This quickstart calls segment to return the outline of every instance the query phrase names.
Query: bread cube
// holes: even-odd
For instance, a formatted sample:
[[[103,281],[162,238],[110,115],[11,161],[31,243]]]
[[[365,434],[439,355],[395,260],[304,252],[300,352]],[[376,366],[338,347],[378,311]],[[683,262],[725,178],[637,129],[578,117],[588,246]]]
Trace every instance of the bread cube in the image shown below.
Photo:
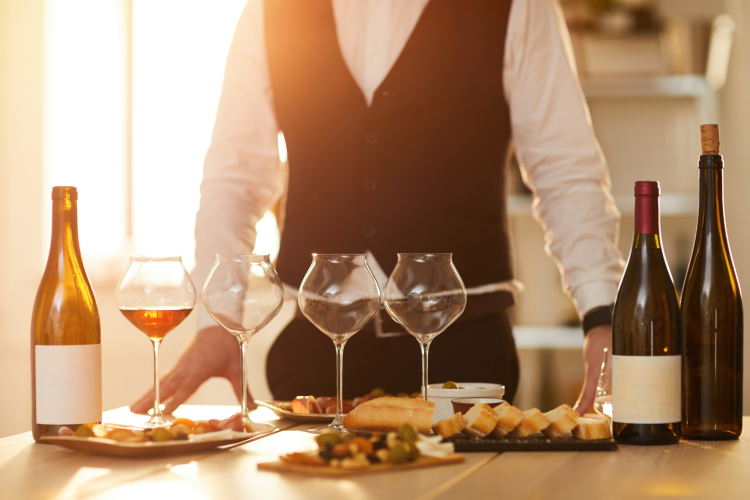
[[[539,409],[533,408],[534,409],[527,410],[523,412],[523,419],[510,434],[513,436],[522,438],[543,430],[549,426],[549,421]]]

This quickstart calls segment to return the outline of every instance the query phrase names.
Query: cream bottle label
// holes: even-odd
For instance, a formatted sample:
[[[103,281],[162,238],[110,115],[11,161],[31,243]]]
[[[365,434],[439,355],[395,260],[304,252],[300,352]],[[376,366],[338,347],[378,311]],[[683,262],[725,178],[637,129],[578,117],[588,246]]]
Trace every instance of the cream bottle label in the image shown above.
[[[37,424],[56,425],[89,423],[102,421],[101,350],[101,344],[91,344],[89,345],[35,345],[36,414]]]
[[[681,356],[631,356],[613,355],[612,360],[612,418],[614,422],[640,424],[656,424],[681,422]]]

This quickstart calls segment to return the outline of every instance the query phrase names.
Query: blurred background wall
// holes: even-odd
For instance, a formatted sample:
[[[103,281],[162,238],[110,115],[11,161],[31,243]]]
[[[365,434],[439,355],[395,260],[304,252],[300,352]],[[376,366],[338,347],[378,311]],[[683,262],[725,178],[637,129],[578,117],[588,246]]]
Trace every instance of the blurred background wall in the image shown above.
[[[130,404],[151,386],[152,358],[148,340],[119,315],[113,291],[130,253],[179,254],[192,266],[192,232],[203,158],[210,139],[226,54],[244,0],[215,2],[166,0],[0,0],[0,283],[0,437],[30,429],[29,330],[31,311],[48,250],[51,185],[79,186],[81,247],[97,296],[102,321],[104,409]],[[692,247],[697,205],[698,124],[719,122],[726,164],[726,207],[730,239],[741,282],[750,283],[750,237],[744,229],[750,180],[750,0],[562,0],[585,95],[590,105],[593,123],[610,166],[613,193],[623,216],[620,247],[626,257],[632,232],[632,184],[640,178],[662,181],[664,248],[679,290]],[[509,203],[517,276],[527,287],[512,312],[522,361],[522,379],[518,405],[546,408],[563,402],[574,403],[582,377],[581,332],[573,307],[560,288],[558,271],[544,252],[542,230],[530,214],[531,199],[512,166]],[[270,396],[264,379],[266,351],[295,308],[291,302],[277,319],[251,342],[251,385],[257,398]],[[194,333],[194,318],[189,318],[162,344],[162,373],[172,366]],[[234,404],[234,396],[225,380],[211,380],[189,401],[195,403]],[[260,226],[263,252],[273,252],[278,242],[271,214]],[[745,409],[750,413],[750,384],[746,384]]]

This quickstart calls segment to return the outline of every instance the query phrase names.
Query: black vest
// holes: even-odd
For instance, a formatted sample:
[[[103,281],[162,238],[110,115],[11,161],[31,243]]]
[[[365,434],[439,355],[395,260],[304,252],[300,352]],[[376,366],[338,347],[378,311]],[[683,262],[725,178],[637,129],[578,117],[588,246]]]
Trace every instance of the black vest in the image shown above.
[[[468,288],[511,279],[505,196],[505,164],[510,135],[509,111],[503,95],[502,74],[506,31],[511,0],[430,0],[402,53],[376,92],[370,108],[343,58],[338,43],[331,0],[274,0],[265,2],[265,34],[276,117],[286,139],[290,168],[285,221],[277,267],[283,281],[298,287],[311,263],[311,253],[362,253],[371,250],[386,273],[392,272],[399,252],[452,252],[455,265]],[[502,309],[513,302],[508,292],[470,297],[465,318]]]

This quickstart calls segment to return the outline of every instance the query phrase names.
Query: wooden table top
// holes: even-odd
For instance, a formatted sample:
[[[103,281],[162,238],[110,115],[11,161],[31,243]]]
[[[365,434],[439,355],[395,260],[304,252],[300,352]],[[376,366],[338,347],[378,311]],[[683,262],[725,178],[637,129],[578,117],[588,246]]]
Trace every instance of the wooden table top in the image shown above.
[[[425,500],[459,498],[548,499],[573,498],[577,499],[688,498],[734,499],[750,497],[750,449],[747,429],[739,441],[711,442],[684,442],[673,446],[644,447],[622,446],[615,452],[589,452],[467,453],[465,463],[439,467],[333,479],[280,474],[256,470],[259,462],[277,461],[279,454],[315,448],[314,437],[293,421],[279,420],[268,410],[260,409],[253,413],[253,420],[271,422],[284,430],[229,450],[166,458],[128,459],[79,454],[55,446],[34,444],[30,432],[0,439],[0,498],[113,499],[175,498],[181,500],[220,498],[304,499],[308,498],[394,500],[404,498]],[[197,419],[226,417],[235,412],[237,407],[184,406],[175,414]],[[144,420],[123,408],[104,413],[105,422],[134,423]],[[750,424],[750,417],[745,417],[745,430]]]

